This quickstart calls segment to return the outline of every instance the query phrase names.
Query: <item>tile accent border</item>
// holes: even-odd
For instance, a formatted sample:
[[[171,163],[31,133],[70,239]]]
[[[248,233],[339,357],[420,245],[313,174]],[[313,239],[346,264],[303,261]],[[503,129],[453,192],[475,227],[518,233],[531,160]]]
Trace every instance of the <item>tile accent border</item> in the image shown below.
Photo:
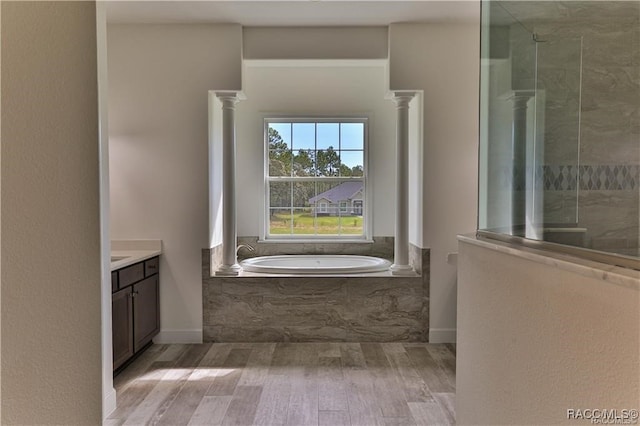
[[[534,178],[534,186],[549,191],[570,191],[578,189],[583,191],[598,190],[608,190],[612,191],[623,190],[635,190],[640,188],[640,165],[544,165],[536,168]],[[504,188],[509,188],[513,179],[510,168],[504,168],[501,172],[501,183]],[[531,167],[521,170],[516,170],[516,173],[531,175]],[[519,187],[513,188],[517,191],[531,188],[530,180],[525,188]],[[525,181],[518,178],[519,182]]]
[[[558,166],[543,166],[544,186],[544,190],[575,190],[577,186],[581,190],[633,190],[640,187],[640,166],[636,165],[584,165],[580,166],[564,165]]]

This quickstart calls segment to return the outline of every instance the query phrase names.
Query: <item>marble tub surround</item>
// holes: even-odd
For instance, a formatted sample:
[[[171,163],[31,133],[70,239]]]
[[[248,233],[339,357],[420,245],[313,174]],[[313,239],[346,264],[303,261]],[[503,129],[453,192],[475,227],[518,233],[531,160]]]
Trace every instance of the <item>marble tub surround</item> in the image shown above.
[[[394,237],[383,236],[373,238],[373,242],[362,243],[358,242],[318,242],[310,243],[286,242],[270,242],[261,240],[256,236],[242,236],[237,238],[237,246],[243,245],[249,245],[253,247],[254,251],[242,249],[238,252],[238,261],[253,257],[293,254],[315,254],[360,255],[377,257],[392,261],[394,257]],[[417,275],[422,275],[422,271],[426,270],[428,279],[429,261],[429,249],[418,247],[410,243],[408,251],[409,262]],[[222,245],[218,245],[210,249],[203,249],[203,279],[215,275],[216,270],[222,263]]]
[[[389,260],[393,260],[394,238],[382,236],[378,237],[373,237],[373,242],[297,242],[293,241],[289,242],[270,242],[267,240],[261,240],[256,236],[241,236],[237,239],[238,245],[245,244],[251,245],[255,250],[253,252],[241,249],[238,254],[238,259],[243,259],[252,257],[287,254],[342,254],[365,255],[383,258]]]
[[[410,245],[409,258],[416,272],[413,276],[392,275],[390,271],[377,273],[343,276],[293,276],[258,274],[243,271],[239,276],[227,277],[213,276],[211,262],[219,256],[219,247],[203,250],[203,332],[205,341],[225,342],[342,341],[427,341],[429,325],[429,250]],[[375,248],[379,258],[384,246],[393,248],[393,242],[386,239]],[[284,249],[279,243],[265,249],[280,250],[268,254],[281,254]],[[259,251],[263,244],[257,244],[258,255],[267,255]],[[320,244],[317,250],[327,250],[326,245]],[[364,249],[364,244],[353,244]],[[239,240],[244,244],[252,242],[245,240]]]
[[[255,250],[239,249],[238,254],[239,261],[252,257],[293,254],[341,254],[364,255],[378,257],[389,260],[393,260],[394,241],[393,237],[374,237],[372,242],[301,242],[272,242],[261,240],[256,236],[239,236],[236,247],[244,244],[252,246]],[[210,259],[202,259],[210,266],[202,272],[204,278],[214,275],[222,263],[222,244],[209,249],[205,249],[202,256],[208,256]]]
[[[203,292],[203,341],[225,342],[342,341],[426,341],[428,336],[428,298],[425,294],[421,277],[212,277],[205,281]]]
[[[162,254],[162,240],[111,240],[111,258],[122,258],[111,262],[111,271],[116,270]]]

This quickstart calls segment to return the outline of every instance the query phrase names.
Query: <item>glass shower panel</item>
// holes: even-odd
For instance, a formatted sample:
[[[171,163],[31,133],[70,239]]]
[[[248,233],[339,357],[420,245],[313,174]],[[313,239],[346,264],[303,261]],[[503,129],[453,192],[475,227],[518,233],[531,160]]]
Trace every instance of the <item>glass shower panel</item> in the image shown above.
[[[493,1],[481,0],[480,149],[478,228],[483,235],[557,250],[640,269],[640,85],[640,1]]]
[[[527,184],[527,153],[535,143],[535,98],[536,44],[530,31],[512,19],[499,3],[492,2],[482,8],[483,20],[481,36],[481,87],[480,160],[482,165],[480,175],[479,228],[512,235],[524,235],[527,221],[526,200],[533,199],[533,187]]]
[[[580,150],[581,74],[582,50],[582,38],[572,39],[536,32],[537,61],[536,78],[536,140],[533,154],[535,164],[534,168],[536,192],[538,199],[534,201],[536,217],[534,226],[542,232],[537,232],[536,238],[547,241],[572,245],[584,246],[586,230],[578,226],[579,220],[578,200],[579,194]],[[537,31],[543,31],[545,26],[538,26]]]

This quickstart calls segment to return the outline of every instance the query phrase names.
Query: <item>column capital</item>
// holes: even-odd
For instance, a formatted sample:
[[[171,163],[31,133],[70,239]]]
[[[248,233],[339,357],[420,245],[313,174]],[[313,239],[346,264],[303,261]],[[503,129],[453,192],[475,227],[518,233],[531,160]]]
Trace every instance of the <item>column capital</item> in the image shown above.
[[[536,93],[535,90],[513,90],[502,96],[500,98],[517,102],[527,101],[535,96]]]
[[[408,107],[409,102],[416,96],[416,92],[412,91],[392,91],[389,95],[389,99],[393,100],[399,108],[404,107]]]
[[[228,106],[234,105],[238,102],[247,99],[243,92],[239,91],[214,91],[215,96]]]

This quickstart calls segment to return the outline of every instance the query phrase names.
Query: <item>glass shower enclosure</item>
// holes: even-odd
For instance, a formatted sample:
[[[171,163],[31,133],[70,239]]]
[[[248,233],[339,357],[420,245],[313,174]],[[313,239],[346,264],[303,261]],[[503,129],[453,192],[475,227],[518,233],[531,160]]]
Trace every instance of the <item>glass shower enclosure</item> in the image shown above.
[[[640,268],[640,1],[490,1],[482,0],[480,128],[479,235],[547,248],[631,268]]]

